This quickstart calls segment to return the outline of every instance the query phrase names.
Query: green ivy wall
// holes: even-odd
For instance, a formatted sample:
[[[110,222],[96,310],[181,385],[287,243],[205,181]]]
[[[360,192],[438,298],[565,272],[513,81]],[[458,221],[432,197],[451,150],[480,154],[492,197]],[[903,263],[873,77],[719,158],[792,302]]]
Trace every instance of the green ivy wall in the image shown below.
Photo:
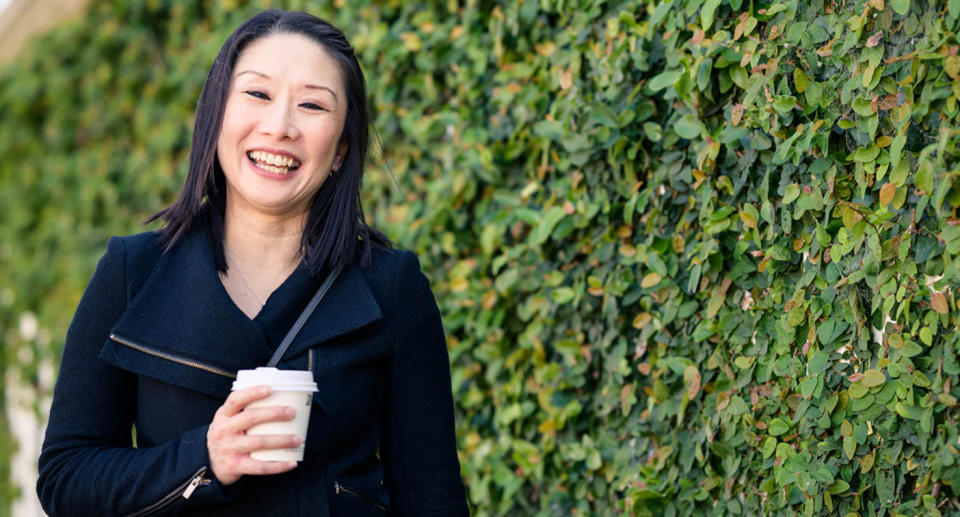
[[[463,474],[475,515],[960,515],[958,284],[960,280],[958,129],[960,0],[773,1],[731,0],[527,0],[498,3],[474,1],[200,2],[151,1],[93,2],[85,21],[53,31],[0,71],[0,319],[4,366],[49,395],[38,364],[59,355],[65,327],[109,235],[140,231],[140,221],[172,200],[184,177],[193,108],[208,67],[230,29],[264,5],[305,10],[327,17],[351,35],[367,73],[379,144],[364,188],[372,221],[403,247],[418,252],[441,305],[449,341]],[[37,333],[20,332],[30,314],[40,322]]]

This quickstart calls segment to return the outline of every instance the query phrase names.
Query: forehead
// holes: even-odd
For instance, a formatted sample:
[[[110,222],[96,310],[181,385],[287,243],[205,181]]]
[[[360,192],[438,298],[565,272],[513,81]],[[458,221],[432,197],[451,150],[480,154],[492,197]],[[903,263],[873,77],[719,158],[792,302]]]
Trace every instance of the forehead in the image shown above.
[[[239,55],[233,70],[234,79],[240,72],[251,70],[268,76],[269,80],[288,82],[295,86],[305,84],[321,84],[342,92],[342,76],[339,65],[325,48],[307,36],[293,33],[281,33],[262,37],[250,43]],[[244,74],[244,77],[255,77],[255,74]]]

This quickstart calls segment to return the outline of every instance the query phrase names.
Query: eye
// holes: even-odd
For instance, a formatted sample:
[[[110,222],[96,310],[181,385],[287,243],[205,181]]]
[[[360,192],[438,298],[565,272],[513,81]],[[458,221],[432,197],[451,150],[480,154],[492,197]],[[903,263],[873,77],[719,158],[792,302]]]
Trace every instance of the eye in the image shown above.
[[[309,102],[305,103],[302,103],[301,106],[311,110],[325,111],[326,109],[323,107],[317,104]]]
[[[244,92],[245,93],[251,96],[256,98],[265,100],[269,100],[269,96],[268,96],[264,93],[260,91],[253,90],[249,90]]]

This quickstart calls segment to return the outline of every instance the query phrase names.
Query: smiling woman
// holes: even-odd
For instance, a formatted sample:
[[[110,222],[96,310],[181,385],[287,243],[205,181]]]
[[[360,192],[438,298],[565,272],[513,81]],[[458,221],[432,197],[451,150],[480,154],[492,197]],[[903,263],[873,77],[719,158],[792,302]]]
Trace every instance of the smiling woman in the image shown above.
[[[386,237],[366,224],[359,196],[369,138],[364,77],[345,35],[325,21],[306,14],[271,11],[257,15],[231,34],[212,66],[198,104],[187,180],[177,202],[153,217],[167,222],[163,230],[112,239],[81,301],[68,334],[39,468],[38,494],[49,515],[432,515],[465,515],[467,510],[454,437],[449,365],[439,311],[414,254],[392,250]],[[307,402],[311,409],[306,436],[247,434],[257,425],[294,419],[293,408],[256,404],[271,393],[265,386],[230,391],[238,371],[264,366],[273,355],[281,369],[309,371],[320,388]],[[264,461],[250,456],[255,451],[305,448],[302,461]],[[136,448],[129,431],[136,426]]]
[[[326,50],[304,35],[285,33],[262,38],[247,47],[238,60],[229,91],[217,151],[219,161],[227,180],[227,208],[233,211],[247,210],[272,215],[299,215],[307,212],[309,204],[330,173],[338,169],[348,148],[348,141],[341,139],[347,109],[336,101],[346,96],[337,63]]]

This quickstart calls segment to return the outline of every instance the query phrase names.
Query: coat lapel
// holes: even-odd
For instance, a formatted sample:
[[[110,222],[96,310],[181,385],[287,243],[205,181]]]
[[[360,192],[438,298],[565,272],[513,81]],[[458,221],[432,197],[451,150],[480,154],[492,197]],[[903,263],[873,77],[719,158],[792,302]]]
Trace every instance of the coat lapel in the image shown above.
[[[212,247],[205,231],[192,231],[176,246],[161,257],[138,293],[114,326],[111,337],[101,350],[100,357],[118,367],[216,397],[225,397],[229,392],[236,371],[265,365],[278,342],[270,345],[258,321],[247,318],[234,304],[220,282],[212,260]],[[362,273],[354,266],[344,270],[291,345],[284,359],[294,358],[316,344],[348,333],[381,318],[381,312]],[[323,278],[314,281],[301,271],[303,289],[315,290]],[[292,308],[291,324],[303,308],[301,304]]]
[[[284,356],[284,360],[292,359],[304,353],[313,346],[345,335],[382,318],[382,313],[366,280],[358,266],[354,265],[343,270],[292,343]],[[291,326],[321,283],[326,273],[324,272],[313,282],[306,300],[293,311],[289,325],[284,326],[284,333]]]

